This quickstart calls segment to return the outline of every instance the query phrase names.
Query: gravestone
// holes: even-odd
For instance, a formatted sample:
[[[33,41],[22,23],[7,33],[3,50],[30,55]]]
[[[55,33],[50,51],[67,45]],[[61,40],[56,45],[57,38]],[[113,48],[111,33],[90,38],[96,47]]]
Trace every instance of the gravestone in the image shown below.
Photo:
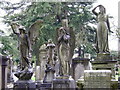
[[[86,58],[82,58],[76,57],[77,58],[73,58],[72,60],[73,64],[72,62],[73,71],[72,75],[73,77],[76,81],[82,77],[83,75],[84,77],[84,70],[91,70],[92,69],[91,66],[90,59]]]
[[[53,80],[53,86],[52,84],[53,88],[52,86],[53,90],[58,90],[56,89],[60,90],[58,89],[63,90],[75,90],[76,88],[75,80],[71,77],[68,78],[64,77],[59,77]]]
[[[106,89],[104,88],[109,89],[111,88],[111,70],[85,70],[84,73],[84,88],[87,89],[95,89],[93,88],[98,89],[98,88],[101,89]]]
[[[44,64],[45,68],[44,69],[44,74],[45,72],[43,79],[42,77],[43,81],[44,82],[40,82],[42,83],[38,85],[37,83],[37,88],[41,90],[47,90],[51,89],[53,78],[54,80],[54,76],[55,70],[54,71],[55,61],[55,57],[54,59],[55,55],[53,54],[55,54],[54,50],[55,52],[55,44],[51,41],[53,40],[49,39],[47,44],[46,44],[45,48],[41,49],[43,50],[47,53],[44,53],[44,56],[46,56],[45,60],[43,61],[45,61]]]
[[[36,66],[36,81],[40,81],[43,80],[45,74],[46,64],[47,60],[46,62],[47,56],[47,51],[46,46],[47,48],[46,44],[44,44],[40,47],[39,52],[40,52],[39,57],[39,61]]]

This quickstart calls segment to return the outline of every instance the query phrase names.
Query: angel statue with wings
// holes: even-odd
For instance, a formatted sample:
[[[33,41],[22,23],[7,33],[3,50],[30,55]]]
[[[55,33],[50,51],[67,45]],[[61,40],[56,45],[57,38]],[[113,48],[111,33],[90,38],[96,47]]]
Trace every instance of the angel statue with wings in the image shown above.
[[[64,76],[67,77],[65,76],[69,77],[71,70],[70,72],[72,61],[73,52],[75,47],[75,35],[72,27],[68,27],[68,20],[67,19],[63,19],[62,22],[62,27],[61,27],[57,29],[57,33],[58,45],[57,43],[58,51],[58,56],[60,64],[60,68],[59,72],[60,76]]]
[[[35,22],[34,22],[27,31],[25,28],[25,27],[20,25],[16,23],[12,23],[11,26],[12,29],[14,34],[16,34],[18,37],[18,48],[20,52],[20,67],[21,71],[29,70],[27,69],[31,67],[31,65],[30,61],[32,48],[31,47],[35,42],[35,41],[39,34],[39,30],[41,27],[41,22],[43,22],[39,20]]]

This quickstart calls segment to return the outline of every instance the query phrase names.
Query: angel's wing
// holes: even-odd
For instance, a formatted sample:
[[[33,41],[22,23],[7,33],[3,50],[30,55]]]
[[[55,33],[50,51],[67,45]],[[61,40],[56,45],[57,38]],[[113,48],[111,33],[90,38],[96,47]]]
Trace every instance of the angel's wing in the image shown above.
[[[39,35],[39,31],[42,26],[42,22],[44,21],[38,20],[35,22],[29,27],[28,34],[30,41],[30,42],[32,46],[35,42],[35,41]]]
[[[72,58],[74,53],[75,45],[75,33],[72,27],[70,27],[69,30],[70,38],[69,42],[70,48],[70,58]]]

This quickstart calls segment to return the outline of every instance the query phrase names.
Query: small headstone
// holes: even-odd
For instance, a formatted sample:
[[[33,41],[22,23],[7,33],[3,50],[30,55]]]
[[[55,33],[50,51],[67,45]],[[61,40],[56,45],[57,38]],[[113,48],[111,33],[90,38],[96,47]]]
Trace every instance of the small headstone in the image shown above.
[[[67,90],[75,90],[76,86],[75,80],[70,77],[71,78],[59,78],[61,77],[54,79],[53,82],[53,88],[52,86],[53,90],[61,89],[64,90],[62,89]]]
[[[90,59],[86,58],[82,58],[76,57],[77,58],[73,58],[72,62],[73,62],[72,64],[73,68],[73,78],[77,81],[79,78],[80,80],[80,77],[84,76],[84,70],[91,70],[92,69],[91,66]]]
[[[55,70],[51,69],[47,69],[45,72],[45,76],[43,82],[46,83],[52,83],[52,81],[54,78],[54,76]]]
[[[84,73],[84,88],[101,88],[99,89],[105,88],[109,89],[111,86],[111,70],[85,70]]]
[[[41,76],[40,68],[41,70],[40,66],[36,66],[36,72],[35,70],[36,74],[36,81],[40,81],[40,74]]]

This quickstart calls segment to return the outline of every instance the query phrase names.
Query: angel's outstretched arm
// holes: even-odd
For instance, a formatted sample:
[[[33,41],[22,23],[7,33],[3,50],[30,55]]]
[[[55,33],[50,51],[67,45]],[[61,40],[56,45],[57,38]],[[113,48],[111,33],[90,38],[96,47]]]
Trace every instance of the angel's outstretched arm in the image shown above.
[[[13,23],[10,25],[12,29],[14,34],[18,35],[20,34],[15,31]]]
[[[99,5],[95,7],[92,11],[96,16],[99,14],[95,11],[96,9]]]

